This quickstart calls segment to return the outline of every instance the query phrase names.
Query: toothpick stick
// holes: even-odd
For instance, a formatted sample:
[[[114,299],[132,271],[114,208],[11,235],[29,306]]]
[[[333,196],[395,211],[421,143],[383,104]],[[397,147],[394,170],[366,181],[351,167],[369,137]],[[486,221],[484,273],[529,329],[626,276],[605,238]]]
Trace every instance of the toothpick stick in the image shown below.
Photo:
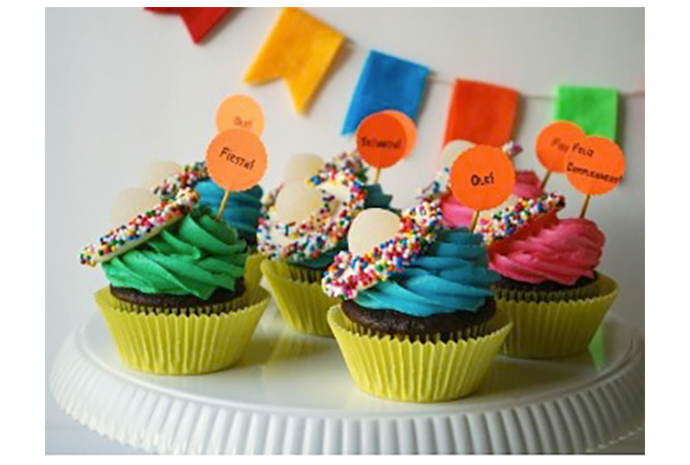
[[[377,168],[376,170],[374,179],[373,184],[377,184],[378,183],[381,172],[381,168]]]
[[[226,190],[217,214],[217,221],[221,221],[223,213],[226,207],[227,202],[230,194],[230,190]]]
[[[587,195],[583,204],[580,216],[580,218],[584,218],[585,216],[586,211],[588,207],[588,205],[590,201],[591,195]]]
[[[541,183],[540,188],[541,190],[545,190],[544,189],[552,173],[552,171],[548,170],[544,178]]]
[[[473,213],[471,226],[470,228],[470,232],[473,233],[477,224],[479,216],[479,211],[474,211]]]

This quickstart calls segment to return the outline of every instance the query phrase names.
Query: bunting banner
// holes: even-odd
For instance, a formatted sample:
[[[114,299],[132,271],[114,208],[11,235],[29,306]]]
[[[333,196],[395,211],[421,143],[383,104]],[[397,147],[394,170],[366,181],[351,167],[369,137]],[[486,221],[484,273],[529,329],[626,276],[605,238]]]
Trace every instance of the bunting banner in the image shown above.
[[[396,110],[404,113],[412,119],[416,120],[417,113],[425,90],[429,69],[424,66],[375,51],[371,51],[364,66],[358,82],[343,126],[342,133],[347,134],[354,132],[363,119],[373,113],[385,110]]]
[[[580,126],[586,135],[600,135],[615,141],[617,134],[618,104],[618,92],[614,89],[565,86],[559,86],[557,92],[554,119],[559,120],[564,120],[573,122]]]
[[[199,44],[216,25],[232,8],[229,7],[147,7],[144,9],[150,11],[157,13],[172,14],[179,14],[182,18],[195,44]]]
[[[446,126],[444,145],[453,140],[464,140],[477,144],[489,145],[499,147],[511,140],[518,102],[518,91],[482,82],[455,80]]]
[[[554,116],[556,120],[572,121],[582,128],[587,135],[599,135],[615,141],[617,133],[619,92],[615,89],[582,87],[564,85],[557,88],[555,96],[520,94],[513,89],[482,82],[457,79],[453,82],[443,145],[455,140],[463,140],[478,144],[499,147],[512,140],[519,99],[555,99]],[[297,8],[283,8],[276,23],[244,76],[245,83],[258,85],[283,78],[286,82],[297,112],[305,113],[346,38],[335,29]],[[361,121],[371,114],[386,110],[398,110],[416,122],[419,109],[428,83],[448,85],[448,81],[431,76],[427,67],[371,49],[355,87],[342,129],[342,134],[350,134],[356,131]],[[150,12],[181,15],[195,43],[201,41],[232,8],[162,7],[145,7]],[[644,89],[620,95],[644,97]]]
[[[284,8],[272,31],[245,75],[244,82],[252,84],[262,84],[280,78],[286,79],[296,110],[301,113],[306,110],[311,99],[327,72],[337,53],[344,41],[345,37],[327,25],[296,8]]]

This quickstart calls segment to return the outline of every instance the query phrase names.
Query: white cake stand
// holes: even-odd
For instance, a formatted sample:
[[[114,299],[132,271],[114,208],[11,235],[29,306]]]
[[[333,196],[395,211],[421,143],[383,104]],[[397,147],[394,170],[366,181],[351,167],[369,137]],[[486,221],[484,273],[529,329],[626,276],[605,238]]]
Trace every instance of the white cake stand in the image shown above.
[[[434,404],[412,404],[377,399],[358,390],[352,383],[334,339],[297,334],[286,328],[271,304],[263,318],[241,363],[228,371],[202,376],[172,377],[138,374],[122,366],[101,315],[94,315],[71,334],[58,355],[49,383],[57,403],[78,422],[111,439],[148,452],[210,454],[314,453],[450,453],[580,453],[600,450],[642,429],[644,418],[644,340],[615,320],[605,322],[601,350],[558,361],[534,361],[499,357],[485,384],[475,395],[459,401]]]

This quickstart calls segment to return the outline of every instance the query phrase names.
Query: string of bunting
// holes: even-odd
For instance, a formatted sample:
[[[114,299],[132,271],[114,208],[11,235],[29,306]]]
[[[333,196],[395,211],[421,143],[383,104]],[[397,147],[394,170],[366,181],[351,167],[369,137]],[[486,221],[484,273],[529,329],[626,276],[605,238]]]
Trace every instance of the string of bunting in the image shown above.
[[[462,140],[477,144],[499,147],[511,140],[519,104],[521,99],[554,100],[554,120],[569,121],[580,127],[585,135],[598,135],[616,141],[618,130],[618,109],[620,96],[644,97],[644,90],[622,93],[615,89],[564,85],[558,86],[553,96],[523,94],[513,89],[489,83],[462,79],[448,80],[438,77],[426,66],[371,49],[355,88],[342,128],[342,134],[350,134],[356,131],[362,121],[370,115],[387,110],[399,111],[416,123],[421,102],[429,83],[452,86],[443,145],[455,140]],[[346,44],[355,48],[360,46],[330,26],[297,8],[287,7],[282,9],[280,16],[243,77],[245,82],[256,86],[280,79],[285,79],[297,113],[306,112],[340,50]],[[196,27],[207,34],[228,9],[192,8],[157,8],[158,12],[179,13],[190,27],[189,17],[197,18]],[[195,42],[199,42],[203,36],[193,35]]]

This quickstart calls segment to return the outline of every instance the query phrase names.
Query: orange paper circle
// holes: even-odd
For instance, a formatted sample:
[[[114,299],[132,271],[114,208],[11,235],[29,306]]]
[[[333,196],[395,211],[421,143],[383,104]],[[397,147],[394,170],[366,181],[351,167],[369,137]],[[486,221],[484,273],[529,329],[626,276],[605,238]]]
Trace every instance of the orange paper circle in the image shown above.
[[[512,192],[515,181],[515,171],[511,160],[500,148],[484,145],[480,145],[469,149],[459,156],[452,165],[450,173],[450,186],[454,196],[463,204],[477,211],[490,209],[498,206],[504,202]]]
[[[416,143],[417,136],[416,127],[414,122],[409,116],[402,112],[394,110],[386,110],[382,113],[390,114],[398,119],[403,125],[405,131],[407,143],[405,153],[402,157],[406,157],[410,154]]]
[[[234,95],[223,100],[218,109],[216,115],[216,126],[219,133],[225,132],[230,129],[241,129],[248,130],[260,137],[263,131],[264,125],[264,117],[263,112],[259,104],[251,97],[244,95]]]
[[[580,192],[587,195],[601,195],[613,190],[621,182],[625,169],[625,161],[623,153],[619,146],[607,138],[595,136],[583,138],[574,143],[569,152],[566,161],[566,175],[570,183]]]
[[[539,161],[549,171],[561,173],[565,171],[565,159],[570,149],[575,142],[586,136],[579,126],[571,122],[563,121],[558,121],[545,127],[540,133],[537,139],[536,150]]]
[[[264,145],[258,137],[252,132],[240,129],[230,129],[216,136],[208,147],[206,159],[206,163],[209,175],[215,183],[227,190],[234,191],[244,191],[256,185],[262,179],[267,167],[267,156]]]
[[[398,117],[386,112],[381,112],[369,116],[360,123],[357,132],[357,149],[362,158],[371,166],[377,168],[387,168],[398,162],[406,153],[408,143],[405,126]]]

